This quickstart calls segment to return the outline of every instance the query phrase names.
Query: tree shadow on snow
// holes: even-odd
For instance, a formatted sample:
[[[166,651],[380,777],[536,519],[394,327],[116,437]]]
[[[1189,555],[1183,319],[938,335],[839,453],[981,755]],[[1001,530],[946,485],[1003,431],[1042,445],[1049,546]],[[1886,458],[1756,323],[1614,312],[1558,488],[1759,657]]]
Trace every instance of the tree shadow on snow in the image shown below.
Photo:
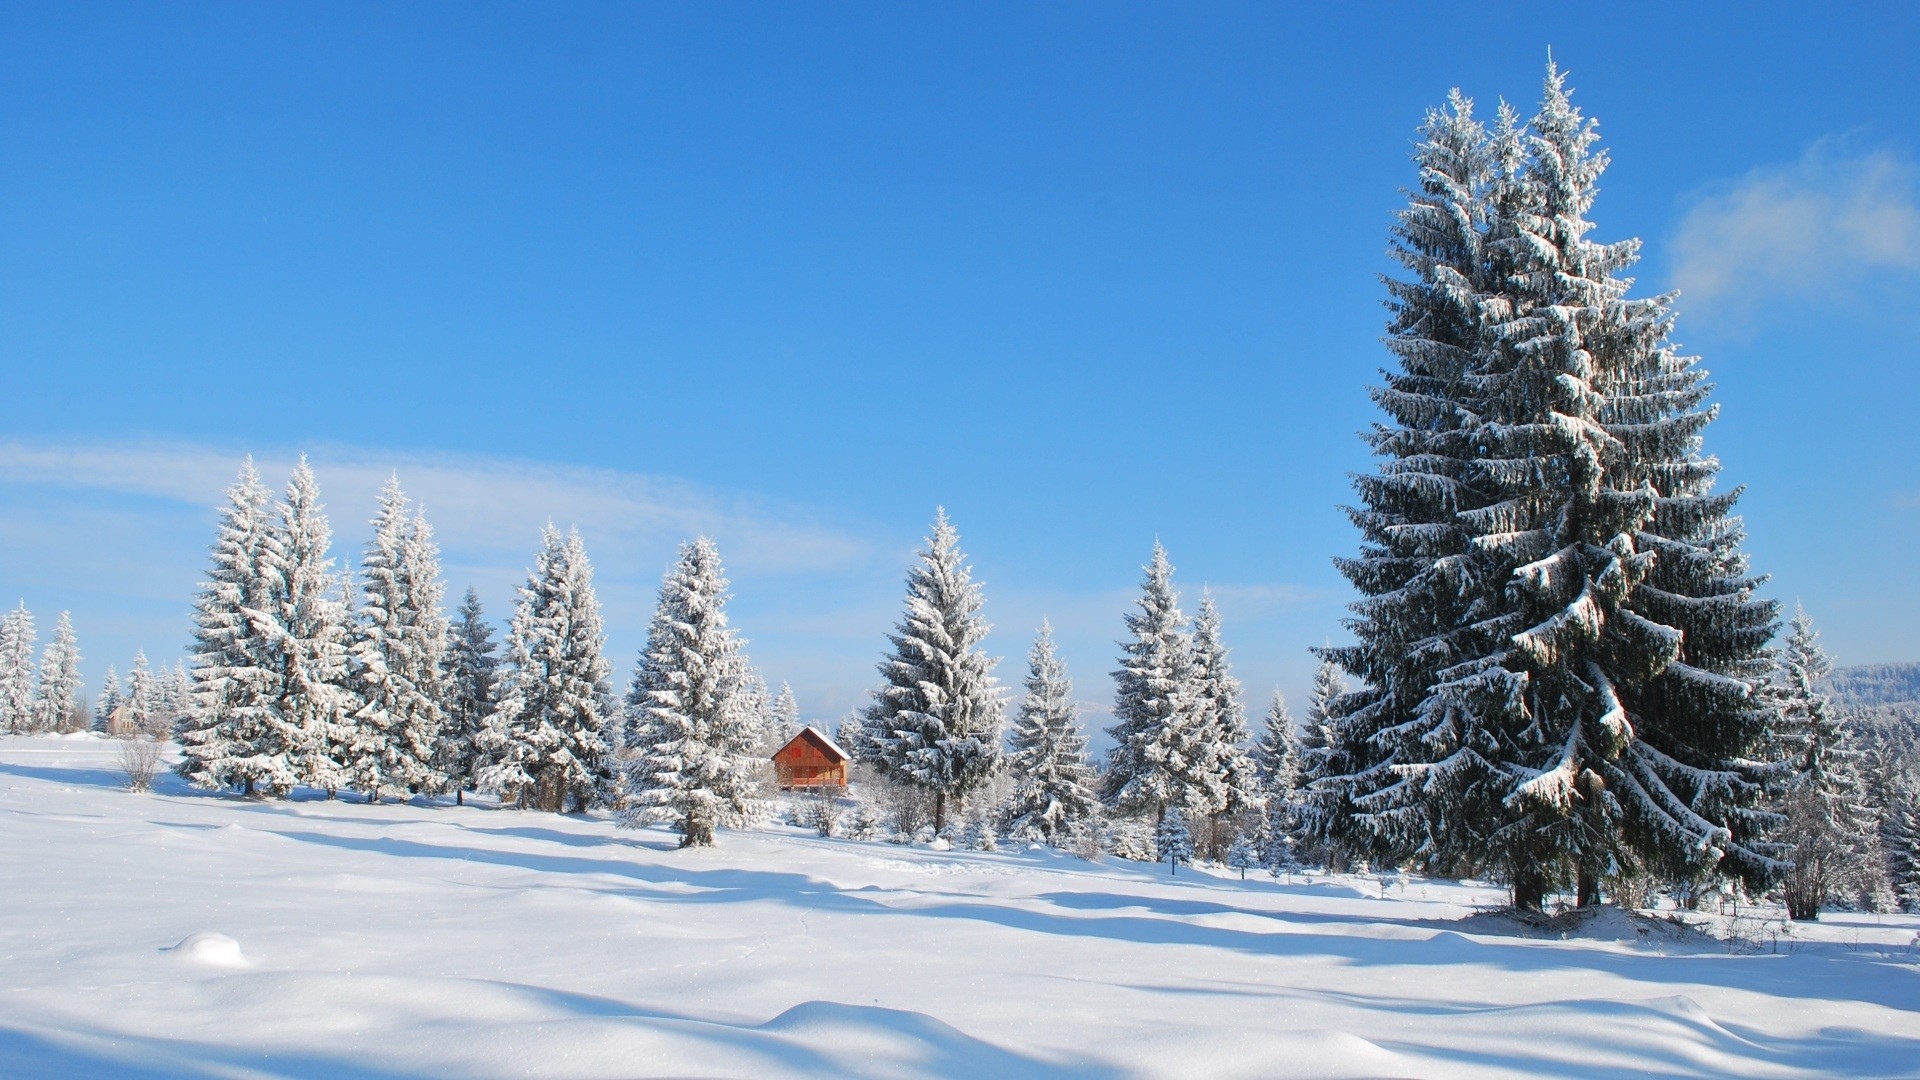
[[[0,1071],[10,1080],[73,1080],[78,1077],[112,1076],[120,1080],[170,1080],[221,1075],[237,1074],[372,1080],[399,1080],[408,1075],[369,1067],[335,1057],[168,1039],[153,1039],[119,1033],[98,1033],[64,1039],[41,1033],[0,1026]]]
[[[891,903],[797,872],[698,866],[436,844],[387,836],[366,839],[309,832],[275,830],[288,839],[393,857],[465,861],[557,875],[594,875],[671,888],[608,889],[615,893],[664,904],[721,904],[760,900],[825,912],[902,918],[967,920],[1058,937],[1216,948],[1255,956],[1329,956],[1357,966],[1485,965],[1515,972],[1593,972],[1638,983],[1731,986],[1786,999],[1857,1000],[1908,1013],[1920,1011],[1920,997],[1886,979],[1850,977],[1822,957],[1658,956],[1593,949],[1542,948],[1539,941],[1478,939],[1445,929],[1424,938],[1377,938],[1356,934],[1292,931],[1288,924],[1363,926],[1396,920],[1246,911],[1223,904],[1101,892],[1051,893],[1037,897],[1060,911],[1040,911],[1011,907],[994,900]],[[1271,921],[1273,928],[1257,930],[1209,926],[1190,921],[1196,914],[1248,914]],[[528,826],[517,830],[524,839],[555,839],[571,847],[586,847],[581,837]],[[1143,914],[1078,915],[1068,911],[1116,911],[1143,909]],[[640,846],[603,839],[616,847]]]

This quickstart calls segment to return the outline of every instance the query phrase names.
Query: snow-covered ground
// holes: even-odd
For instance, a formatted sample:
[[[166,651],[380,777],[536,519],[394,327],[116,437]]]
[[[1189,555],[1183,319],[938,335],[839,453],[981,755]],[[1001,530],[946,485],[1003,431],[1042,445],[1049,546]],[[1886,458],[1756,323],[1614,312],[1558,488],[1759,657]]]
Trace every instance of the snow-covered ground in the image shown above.
[[[1497,891],[1413,880],[1386,889],[1375,878],[1239,880],[1040,852],[963,853],[819,839],[795,829],[723,834],[717,850],[678,852],[667,833],[618,831],[605,820],[472,807],[250,802],[188,791],[168,777],[152,795],[122,791],[108,741],[15,737],[0,740],[0,1076],[994,1076],[1920,1076],[1920,918],[1838,914],[1775,945],[1763,921],[1742,920],[1760,952],[1615,916],[1573,940],[1505,934],[1474,910],[1498,901]]]

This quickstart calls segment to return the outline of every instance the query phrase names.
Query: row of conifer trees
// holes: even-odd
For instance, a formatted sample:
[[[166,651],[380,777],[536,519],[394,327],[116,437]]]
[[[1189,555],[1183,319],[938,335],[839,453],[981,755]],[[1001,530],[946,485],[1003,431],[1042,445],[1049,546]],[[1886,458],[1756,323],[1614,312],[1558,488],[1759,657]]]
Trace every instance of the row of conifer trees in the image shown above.
[[[1539,111],[1527,122],[1503,105],[1489,126],[1458,93],[1427,118],[1415,156],[1420,176],[1392,236],[1405,276],[1389,282],[1391,368],[1372,393],[1387,418],[1368,435],[1379,465],[1356,479],[1360,552],[1338,564],[1357,590],[1352,645],[1327,648],[1304,746],[1279,704],[1253,748],[1210,601],[1190,624],[1179,609],[1165,552],[1155,549],[1116,675],[1114,746],[1100,771],[1087,761],[1064,670],[1043,629],[1003,761],[1003,696],[985,649],[980,593],[943,514],[921,553],[870,704],[840,728],[841,742],[881,776],[931,799],[933,821],[1009,772],[1015,780],[1005,819],[1017,831],[1050,838],[1103,808],[1155,821],[1167,847],[1195,820],[1216,850],[1237,830],[1273,851],[1308,847],[1329,858],[1503,879],[1524,908],[1561,889],[1588,905],[1632,878],[1677,882],[1729,879],[1755,891],[1783,880],[1801,910],[1860,860],[1868,827],[1844,729],[1817,702],[1818,654],[1805,623],[1776,654],[1777,606],[1757,595],[1731,493],[1716,491],[1704,370],[1671,344],[1671,296],[1630,297],[1637,242],[1597,243],[1588,217],[1607,158],[1552,67]],[[488,787],[552,810],[609,802],[631,820],[670,819],[692,845],[753,814],[765,701],[724,612],[726,584],[710,541],[687,544],[667,580],[623,709],[613,708],[589,568],[578,538],[550,530],[518,605],[495,686],[476,611],[448,641],[429,531],[389,487],[351,606],[326,566],[327,531],[304,463],[272,515],[250,470],[234,488],[197,618],[195,696],[183,770],[199,781],[282,793],[297,783],[378,793]]]
[[[103,732],[115,724],[124,730],[164,734],[185,709],[188,683],[185,665],[180,661],[154,669],[143,650],[137,652],[124,683],[113,665],[108,667],[100,695],[89,709],[80,672],[81,652],[70,612],[62,611],[37,666],[33,660],[37,636],[34,617],[23,601],[0,618],[0,733],[76,732],[90,727]]]
[[[330,530],[311,469],[301,460],[282,499],[273,503],[249,460],[226,496],[207,580],[195,605],[191,697],[176,733],[183,750],[179,774],[202,786],[284,797],[298,787],[381,796],[497,791],[519,804],[556,810],[653,801],[645,785],[670,782],[674,771],[642,753],[644,737],[660,742],[671,723],[651,720],[646,688],[673,660],[653,657],[672,633],[693,624],[712,637],[695,642],[718,664],[707,682],[684,693],[675,673],[660,675],[661,694],[720,703],[743,775],[746,756],[798,722],[790,690],[771,701],[723,620],[724,582],[710,541],[689,543],[662,590],[661,608],[624,717],[613,699],[592,569],[579,536],[547,527],[501,648],[472,589],[451,622],[442,610],[444,587],[431,528],[393,480],[385,487],[356,583],[333,571]]]

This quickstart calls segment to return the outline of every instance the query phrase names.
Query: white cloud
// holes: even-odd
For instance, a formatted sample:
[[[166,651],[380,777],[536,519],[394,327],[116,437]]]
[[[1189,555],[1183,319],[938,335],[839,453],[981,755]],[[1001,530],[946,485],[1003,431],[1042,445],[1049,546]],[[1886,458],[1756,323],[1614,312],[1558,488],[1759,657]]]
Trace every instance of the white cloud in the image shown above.
[[[1822,141],[1791,166],[1759,169],[1733,182],[1701,193],[1682,221],[1675,242],[1674,279],[1692,310],[1743,320],[1768,304],[1799,299],[1827,300],[1851,296],[1872,274],[1920,270],[1920,167],[1887,151],[1850,154],[1833,141]]]
[[[736,571],[751,573],[834,572],[864,561],[873,552],[869,542],[818,522],[807,511],[767,500],[718,492],[679,480],[616,470],[464,455],[424,455],[321,446],[309,453],[339,537],[356,544],[380,486],[396,471],[409,495],[424,507],[451,559],[525,562],[545,521],[579,528],[597,557],[669,553],[676,542],[703,533],[718,538]],[[0,483],[144,495],[212,509],[238,469],[241,452],[190,444],[140,443],[63,446],[0,442]],[[273,487],[292,469],[295,454],[255,454],[262,476]]]

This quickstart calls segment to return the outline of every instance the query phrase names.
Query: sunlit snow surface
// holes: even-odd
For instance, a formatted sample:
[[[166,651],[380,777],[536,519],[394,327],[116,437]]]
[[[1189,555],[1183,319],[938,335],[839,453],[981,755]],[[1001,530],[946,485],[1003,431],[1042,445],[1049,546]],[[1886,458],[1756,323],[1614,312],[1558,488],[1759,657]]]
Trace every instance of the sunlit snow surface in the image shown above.
[[[1745,923],[1758,954],[1695,935],[1647,933],[1618,917],[1573,940],[1508,935],[1473,913],[1497,892],[1414,880],[1387,889],[1375,878],[1239,880],[1040,852],[968,853],[818,839],[796,829],[723,834],[717,850],[677,852],[666,833],[617,831],[608,821],[477,807],[365,806],[348,802],[257,803],[191,792],[167,778],[156,795],[120,791],[111,744],[90,739],[0,738],[0,1075],[11,1077],[154,1076],[1354,1076],[1920,1076],[1920,918],[1835,914],[1776,947],[1761,921]]]

